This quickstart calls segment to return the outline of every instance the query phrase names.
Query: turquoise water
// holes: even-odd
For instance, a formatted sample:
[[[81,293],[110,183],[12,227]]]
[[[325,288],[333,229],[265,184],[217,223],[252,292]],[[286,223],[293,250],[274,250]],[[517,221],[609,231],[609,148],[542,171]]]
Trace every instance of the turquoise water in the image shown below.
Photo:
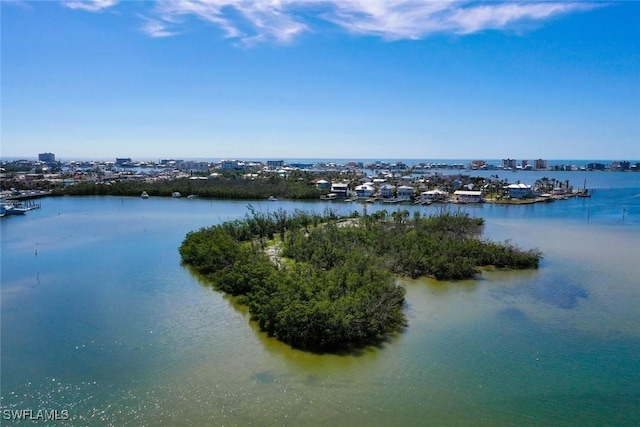
[[[486,236],[498,240],[510,239],[519,246],[540,248],[546,255],[538,271],[486,271],[474,281],[448,282],[401,280],[407,291],[408,328],[382,345],[351,356],[317,355],[296,351],[263,335],[249,320],[246,310],[200,283],[181,265],[177,248],[188,231],[245,215],[247,202],[174,199],[91,197],[42,199],[42,208],[21,217],[4,217],[1,222],[1,409],[68,410],[71,418],[60,425],[435,425],[639,425],[640,416],[640,174],[587,174],[589,182],[601,179],[594,197],[533,205],[464,207],[473,215],[487,218]],[[314,202],[254,202],[258,209],[361,209],[362,205]],[[33,425],[34,421],[17,422],[2,418],[2,425]],[[438,211],[435,206],[407,208],[425,213]]]

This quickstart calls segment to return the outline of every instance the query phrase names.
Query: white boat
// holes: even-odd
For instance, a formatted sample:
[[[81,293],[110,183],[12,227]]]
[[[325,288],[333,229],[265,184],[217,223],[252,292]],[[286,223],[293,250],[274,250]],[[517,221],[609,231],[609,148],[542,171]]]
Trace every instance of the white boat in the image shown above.
[[[328,193],[330,194],[322,195],[321,194],[320,199],[323,200],[336,200],[338,196],[336,193]]]
[[[9,209],[7,210],[7,214],[12,215],[22,215],[26,213],[29,209],[28,208],[20,207],[14,205]]]
[[[268,201],[275,201],[279,200],[277,198],[273,196],[269,196]]]
[[[2,202],[0,205],[0,213],[2,216],[9,215],[23,215],[30,209],[23,207],[14,205],[13,203],[9,202]]]
[[[180,198],[182,197],[180,192],[173,192],[172,195],[173,198]]]
[[[193,199],[198,198],[198,195],[194,194],[191,194],[187,196],[187,199]]]
[[[140,197],[144,199],[148,199],[149,197],[149,196],[146,191],[143,191],[140,196]]]

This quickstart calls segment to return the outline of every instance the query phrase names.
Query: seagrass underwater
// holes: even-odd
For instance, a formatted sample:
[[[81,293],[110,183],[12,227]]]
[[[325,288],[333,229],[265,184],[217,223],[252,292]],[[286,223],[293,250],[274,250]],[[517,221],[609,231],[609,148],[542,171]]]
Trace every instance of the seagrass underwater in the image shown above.
[[[603,181],[592,198],[525,206],[482,205],[458,207],[472,217],[485,218],[484,233],[488,238],[542,251],[544,255],[537,270],[484,269],[476,278],[454,281],[400,278],[398,284],[406,289],[404,312],[409,326],[381,343],[350,354],[318,354],[301,351],[267,336],[237,301],[211,289],[181,264],[178,248],[188,232],[246,216],[248,202],[161,198],[79,197],[44,198],[40,209],[1,221],[2,416],[57,409],[69,425],[140,425],[150,423],[177,425],[231,425],[420,424],[527,425],[578,423],[582,425],[637,425],[639,421],[640,384],[640,314],[637,310],[640,221],[640,184],[632,174],[598,175]],[[251,202],[255,208],[266,212],[273,209],[323,211],[327,206],[346,214],[363,207],[342,202]],[[407,206],[407,210],[424,214],[437,213],[438,206]],[[33,424],[23,418],[17,425]]]

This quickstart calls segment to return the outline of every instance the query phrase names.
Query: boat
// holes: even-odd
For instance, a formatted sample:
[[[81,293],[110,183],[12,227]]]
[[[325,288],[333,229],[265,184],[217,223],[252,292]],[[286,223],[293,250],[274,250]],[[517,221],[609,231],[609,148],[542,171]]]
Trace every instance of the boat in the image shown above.
[[[18,206],[10,202],[2,202],[0,205],[0,216],[11,215],[24,215],[29,209],[25,207]]]
[[[337,198],[337,194],[335,193],[328,193],[330,194],[322,195],[321,194],[320,199],[323,200],[336,200]]]
[[[172,195],[173,198],[180,198],[182,197],[180,192],[173,192]]]
[[[591,194],[588,189],[587,191],[586,184],[586,179],[584,180],[583,189],[581,190],[577,193],[578,197],[582,197],[586,198],[591,197]]]
[[[193,199],[198,198],[198,195],[194,194],[191,194],[187,196],[187,199]]]
[[[140,197],[144,199],[148,199],[149,197],[149,196],[146,191],[143,191],[140,196]]]
[[[275,201],[279,200],[277,198],[273,196],[269,196],[268,201]]]
[[[24,215],[29,209],[27,208],[14,205],[12,205],[6,210],[6,214],[13,215]]]

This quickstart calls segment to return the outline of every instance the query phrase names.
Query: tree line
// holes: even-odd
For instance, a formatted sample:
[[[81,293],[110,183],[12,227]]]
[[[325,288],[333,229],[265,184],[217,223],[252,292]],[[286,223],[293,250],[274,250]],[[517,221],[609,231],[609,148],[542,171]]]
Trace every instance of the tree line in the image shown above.
[[[205,198],[253,200],[266,198],[270,196],[295,200],[312,199],[317,199],[321,193],[314,186],[298,180],[286,180],[275,176],[263,179],[262,178],[253,180],[232,176],[228,177],[223,176],[209,179],[195,179],[183,178],[167,180],[160,180],[151,182],[134,180],[130,181],[119,181],[103,183],[79,183],[59,190],[59,194],[72,195],[83,195],[139,196],[145,190],[149,196],[169,197],[175,192],[179,192],[184,196],[192,194]]]
[[[474,277],[482,265],[516,268],[533,268],[538,266],[542,254],[536,250],[525,251],[507,243],[489,242],[481,238],[483,220],[460,213],[442,212],[438,215],[422,216],[417,212],[411,217],[406,209],[390,213],[385,211],[341,216],[329,209],[321,214],[298,211],[290,213],[281,209],[270,214],[250,208],[245,218],[202,229],[188,233],[179,249],[184,263],[190,266],[218,290],[237,296],[240,302],[248,306],[253,319],[272,336],[297,348],[318,351],[338,351],[380,343],[387,335],[400,331],[407,324],[403,311],[405,290],[395,282],[398,274],[414,277],[426,275],[441,279],[460,279]]]

